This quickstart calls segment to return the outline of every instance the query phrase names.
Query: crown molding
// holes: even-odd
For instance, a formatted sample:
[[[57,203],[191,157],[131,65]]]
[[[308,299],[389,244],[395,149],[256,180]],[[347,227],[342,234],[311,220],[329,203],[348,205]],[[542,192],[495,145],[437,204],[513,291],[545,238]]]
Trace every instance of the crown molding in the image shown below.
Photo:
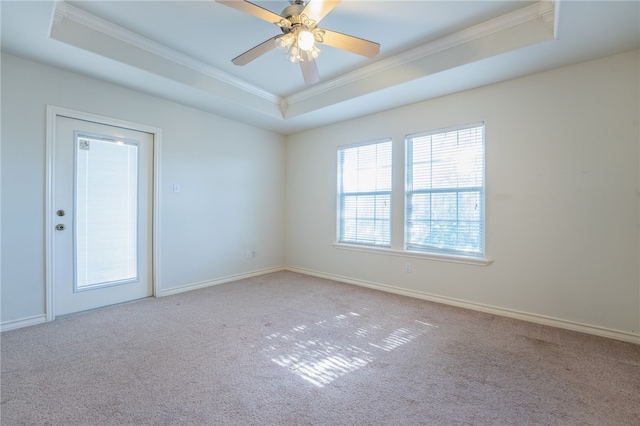
[[[556,0],[542,0],[537,3],[468,28],[399,54],[395,56],[382,60],[321,84],[312,87],[286,97],[288,106],[319,95],[373,76],[391,69],[405,65],[415,61],[492,34],[533,21],[539,21],[554,26],[555,18]]]
[[[96,16],[71,5],[62,0],[57,2],[51,26],[57,25],[67,19],[139,48],[170,61],[186,67],[266,100],[276,105],[280,105],[281,97],[253,85],[190,56],[184,54]]]

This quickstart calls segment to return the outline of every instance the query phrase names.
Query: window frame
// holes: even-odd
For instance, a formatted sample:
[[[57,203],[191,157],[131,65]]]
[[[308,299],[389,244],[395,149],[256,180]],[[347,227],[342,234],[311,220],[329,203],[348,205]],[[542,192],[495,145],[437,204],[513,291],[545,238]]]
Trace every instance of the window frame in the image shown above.
[[[442,128],[411,134],[405,136],[405,155],[404,210],[403,226],[404,236],[403,250],[409,253],[422,253],[440,257],[470,259],[483,259],[484,264],[486,249],[486,218],[485,214],[486,200],[486,128],[484,120],[460,125]],[[446,192],[442,188],[414,190],[411,184],[413,180],[413,140],[417,138],[461,131],[482,127],[482,135],[481,139],[482,149],[481,157],[482,161],[481,180],[481,186],[472,187],[448,188]],[[410,222],[411,206],[409,202],[410,196],[419,193],[427,194],[446,193],[456,193],[456,198],[462,192],[479,192],[479,251],[462,250],[450,247],[440,247],[410,243],[410,233],[411,227]],[[458,216],[458,208],[455,212]]]
[[[393,170],[394,166],[393,157],[393,139],[389,137],[364,142],[340,146],[337,147],[336,156],[337,165],[336,180],[336,232],[335,236],[336,240],[335,244],[378,249],[384,249],[391,248],[393,216],[392,202],[393,194]],[[341,157],[346,150],[380,144],[389,144],[389,181],[388,190],[383,190],[348,192],[343,192],[344,172]],[[388,196],[389,202],[389,210],[387,223],[388,229],[388,241],[383,243],[379,243],[345,239],[345,207],[345,197],[360,195],[384,195]]]

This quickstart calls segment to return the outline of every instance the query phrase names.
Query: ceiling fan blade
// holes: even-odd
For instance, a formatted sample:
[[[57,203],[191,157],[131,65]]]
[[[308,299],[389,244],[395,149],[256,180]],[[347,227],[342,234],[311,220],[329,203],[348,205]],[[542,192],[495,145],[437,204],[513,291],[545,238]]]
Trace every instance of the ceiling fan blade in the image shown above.
[[[311,19],[318,22],[322,19],[332,10],[339,4],[341,0],[310,0],[301,13],[304,14]]]
[[[317,83],[320,79],[318,70],[316,62],[308,60],[308,56],[306,51],[302,51],[302,55],[307,56],[303,58],[300,62],[300,64],[304,80],[306,85],[311,85]]]
[[[236,65],[241,66],[245,65],[250,62],[262,55],[274,49],[276,46],[275,40],[283,36],[281,34],[276,36],[275,36],[256,46],[235,58],[231,61]]]
[[[370,41],[352,36],[325,29],[321,29],[324,31],[322,43],[327,45],[371,58],[376,57],[380,49],[380,44]]]
[[[271,23],[276,24],[282,20],[283,18],[279,15],[266,9],[259,6],[248,1],[232,0],[216,0],[216,2],[220,3],[243,12],[254,16],[263,20]]]

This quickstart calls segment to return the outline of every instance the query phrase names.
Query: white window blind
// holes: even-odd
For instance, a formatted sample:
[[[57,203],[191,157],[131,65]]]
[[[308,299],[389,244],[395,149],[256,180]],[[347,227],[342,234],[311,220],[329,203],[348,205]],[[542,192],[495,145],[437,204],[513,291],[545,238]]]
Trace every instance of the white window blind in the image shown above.
[[[385,140],[362,145],[345,147],[338,150],[338,166],[337,235],[338,242],[383,246],[390,247],[391,192],[392,180],[392,140]]]
[[[484,256],[484,123],[475,123],[471,125],[408,136],[407,143],[405,241],[407,250],[427,251],[477,256]]]
[[[76,289],[80,290],[95,286],[101,286],[119,282],[135,280],[138,275],[137,264],[138,241],[137,237],[138,155],[138,142],[114,140],[77,134],[76,165],[76,215],[75,238],[76,264]]]

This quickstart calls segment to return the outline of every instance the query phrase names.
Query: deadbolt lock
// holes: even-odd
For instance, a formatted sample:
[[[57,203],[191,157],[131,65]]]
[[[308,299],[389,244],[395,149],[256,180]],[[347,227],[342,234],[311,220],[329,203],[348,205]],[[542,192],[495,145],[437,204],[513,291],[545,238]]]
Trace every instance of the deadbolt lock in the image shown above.
[[[66,228],[64,224],[57,224],[56,226],[56,230],[61,231],[65,229]]]
[[[61,209],[62,210],[58,210],[56,213],[57,215],[61,217],[64,216],[65,216],[65,211]]]

